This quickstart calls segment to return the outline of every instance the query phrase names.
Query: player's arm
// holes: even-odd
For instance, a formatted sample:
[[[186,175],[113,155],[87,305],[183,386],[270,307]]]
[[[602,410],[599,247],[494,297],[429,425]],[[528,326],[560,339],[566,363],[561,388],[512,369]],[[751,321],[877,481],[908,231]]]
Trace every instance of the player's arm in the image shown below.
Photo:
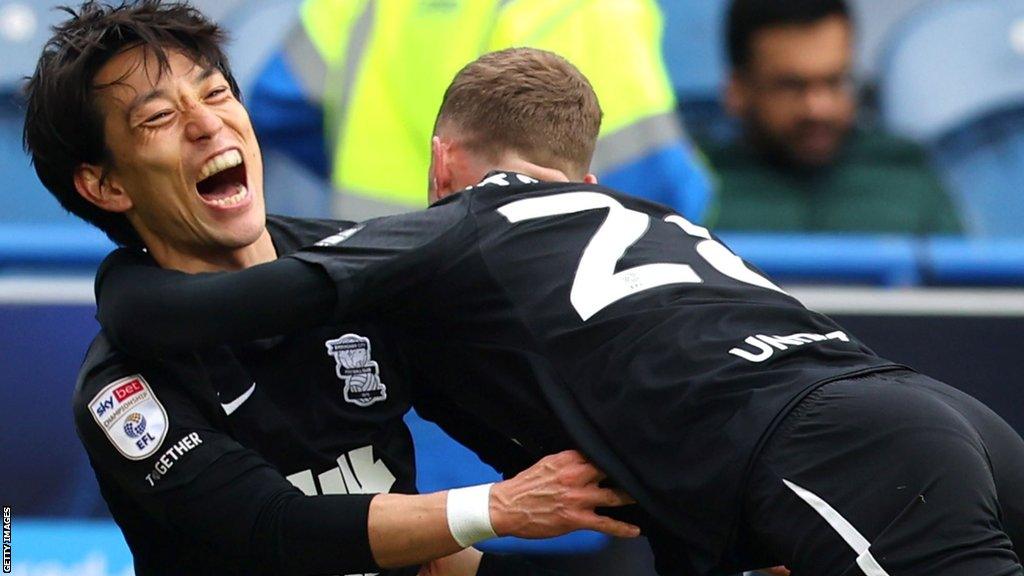
[[[329,319],[337,294],[329,278],[318,267],[290,259],[283,259],[235,273],[189,274],[157,267],[147,254],[137,250],[122,248],[111,253],[101,266],[96,279],[97,317],[111,341],[119,348],[139,357],[148,358],[162,357],[224,343],[238,343],[314,326]]]
[[[202,412],[187,391],[188,386],[163,372],[135,373],[121,364],[109,364],[93,376],[75,402],[76,425],[98,475],[109,479],[152,519],[192,537],[255,573],[352,573],[415,564],[459,551],[477,540],[496,535],[548,537],[583,528],[603,530],[622,536],[636,535],[636,528],[594,514],[594,507],[619,505],[626,500],[622,495],[597,487],[594,469],[575,453],[553,454],[519,476],[469,494],[450,491],[424,495],[343,495],[305,496],[256,453],[241,446],[212,422],[218,415]]]
[[[565,451],[545,457],[513,478],[490,485],[489,491],[482,486],[451,490],[425,495],[379,494],[371,503],[369,537],[374,556],[383,568],[421,563],[421,550],[432,549],[434,558],[456,551],[486,537],[507,535],[535,539],[553,537],[579,529],[591,529],[619,537],[633,537],[640,534],[635,526],[595,513],[596,507],[615,507],[633,503],[632,499],[620,491],[600,487],[598,483],[606,477],[576,451]]]
[[[400,299],[392,295],[418,290],[420,283],[438,272],[439,249],[445,234],[461,222],[464,208],[448,206],[389,218],[380,218],[360,225],[334,244],[302,250],[294,255],[237,272],[192,275],[156,267],[143,251],[120,249],[111,254],[101,266],[96,278],[97,318],[116,346],[138,356],[151,358],[223,343],[238,343],[312,327],[330,321],[349,320],[353,315],[369,313]]]

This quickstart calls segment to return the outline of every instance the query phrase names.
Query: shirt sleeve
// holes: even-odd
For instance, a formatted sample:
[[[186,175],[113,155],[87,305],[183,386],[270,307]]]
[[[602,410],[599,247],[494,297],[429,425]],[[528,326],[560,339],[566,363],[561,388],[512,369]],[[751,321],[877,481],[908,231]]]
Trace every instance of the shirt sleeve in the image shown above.
[[[337,321],[358,319],[376,313],[398,311],[402,306],[429,305],[429,298],[391,300],[397,294],[421,289],[424,282],[438,273],[443,247],[453,231],[457,232],[466,210],[461,204],[451,203],[444,207],[372,220],[331,236],[291,256],[234,273],[189,274],[155,267],[141,251],[116,251],[101,266],[96,279],[97,318],[115,345],[135,356],[153,358],[219,344],[241,343]]]
[[[142,358],[164,357],[181,352],[224,343],[240,343],[316,325],[325,320],[333,307],[335,291],[328,277],[318,268],[296,260],[282,259],[237,273],[189,274],[160,268],[143,252],[130,249],[117,249],[101,264],[96,281],[97,318],[111,341],[120,349]]]
[[[105,492],[117,491],[119,500],[187,541],[195,541],[242,566],[250,573],[266,574],[303,573],[343,573],[377,571],[368,542],[367,524],[371,495],[305,496],[254,451],[245,448],[218,427],[189,395],[202,393],[194,383],[176,382],[169,372],[158,370],[135,371],[129,366],[116,362],[89,375],[74,400],[76,427]]]
[[[443,277],[445,270],[459,258],[458,254],[475,246],[473,225],[462,226],[473,219],[468,212],[469,197],[461,196],[449,202],[423,210],[400,215],[373,219],[320,241],[287,257],[318,267],[328,275],[335,290],[335,308],[331,317],[322,319],[339,321],[366,318],[383,318],[424,317],[429,315],[432,302],[430,292],[433,279]]]

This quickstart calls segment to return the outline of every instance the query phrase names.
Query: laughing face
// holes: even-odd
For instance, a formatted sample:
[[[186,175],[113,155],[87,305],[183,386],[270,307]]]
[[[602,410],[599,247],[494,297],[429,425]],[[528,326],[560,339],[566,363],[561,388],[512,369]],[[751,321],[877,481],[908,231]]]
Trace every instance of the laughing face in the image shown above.
[[[98,87],[98,104],[103,115],[105,135],[112,162],[106,168],[103,186],[124,198],[119,210],[124,212],[160,264],[187,269],[195,266],[180,265],[182,260],[197,259],[212,263],[266,240],[261,154],[247,112],[231,91],[225,77],[216,69],[202,66],[180,52],[168,51],[169,69],[161,73],[156,57],[144,48],[133,48],[116,55],[101,68],[93,81]]]

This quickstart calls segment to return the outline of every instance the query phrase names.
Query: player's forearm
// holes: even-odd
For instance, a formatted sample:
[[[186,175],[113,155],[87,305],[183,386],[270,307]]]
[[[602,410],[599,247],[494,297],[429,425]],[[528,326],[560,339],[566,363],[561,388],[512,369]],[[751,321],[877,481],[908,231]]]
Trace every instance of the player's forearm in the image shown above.
[[[193,275],[147,266],[124,266],[109,271],[100,279],[98,317],[106,332],[118,346],[136,355],[147,357],[162,356],[212,345],[245,341],[288,332],[315,325],[330,315],[336,296],[333,284],[319,268],[289,259],[283,259],[235,273]]]
[[[391,568],[419,564],[460,551],[463,547],[455,541],[449,529],[446,512],[447,491],[423,495],[380,494],[371,501],[368,522],[368,532],[370,547],[377,564],[384,568]]]
[[[576,451],[565,451],[545,457],[513,478],[487,486],[479,486],[426,495],[380,494],[371,501],[367,522],[370,548],[375,560],[381,567],[390,568],[420,563],[449,554],[489,537],[500,536],[515,536],[527,538],[549,538],[580,529],[598,530],[617,537],[633,537],[640,534],[636,526],[596,514],[594,508],[620,506],[632,503],[632,499],[620,492],[599,487],[604,475]]]

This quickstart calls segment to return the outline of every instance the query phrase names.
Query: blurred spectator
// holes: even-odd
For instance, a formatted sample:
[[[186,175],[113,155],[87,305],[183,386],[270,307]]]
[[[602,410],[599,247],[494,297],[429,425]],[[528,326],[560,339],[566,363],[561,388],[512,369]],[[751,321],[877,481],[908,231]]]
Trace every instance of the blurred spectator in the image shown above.
[[[718,228],[755,230],[900,232],[921,234],[961,232],[961,224],[951,200],[928,163],[925,152],[916,145],[876,131],[854,127],[857,104],[852,74],[853,26],[844,0],[734,0],[728,16],[728,51],[732,70],[725,96],[727,109],[742,122],[743,136],[738,142],[706,148],[721,181]]]
[[[287,38],[283,50],[273,57],[255,85],[247,103],[264,148],[281,150],[332,182],[336,192],[334,215],[354,220],[424,207],[432,125],[446,85],[462,66],[485,52],[512,46],[532,46],[557,52],[576,64],[594,85],[604,111],[604,122],[592,169],[603,182],[671,206],[695,220],[702,219],[710,197],[710,186],[674,114],[675,101],[661,56],[662,16],[654,0],[514,0],[412,0],[405,2],[375,2],[368,0],[306,0],[302,5],[300,22]]]

